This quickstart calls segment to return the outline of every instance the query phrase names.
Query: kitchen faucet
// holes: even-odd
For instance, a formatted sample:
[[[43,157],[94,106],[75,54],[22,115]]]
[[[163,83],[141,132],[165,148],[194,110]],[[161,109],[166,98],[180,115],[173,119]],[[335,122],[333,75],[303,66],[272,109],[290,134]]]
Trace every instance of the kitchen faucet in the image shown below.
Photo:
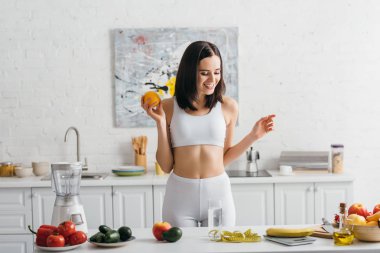
[[[80,162],[81,162],[80,157],[80,137],[79,132],[77,128],[72,126],[68,128],[65,134],[64,141],[65,142],[67,142],[67,137],[70,130],[73,130],[76,134],[77,153],[77,161]],[[86,157],[85,159],[85,163],[82,166],[82,170],[88,170],[87,161]]]

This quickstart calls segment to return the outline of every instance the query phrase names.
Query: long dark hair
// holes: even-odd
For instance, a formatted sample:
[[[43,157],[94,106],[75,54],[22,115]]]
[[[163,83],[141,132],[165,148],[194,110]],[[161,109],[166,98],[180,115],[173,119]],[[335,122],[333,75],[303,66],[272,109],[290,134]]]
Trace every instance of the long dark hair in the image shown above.
[[[223,69],[222,58],[219,49],[212,43],[205,41],[197,41],[190,44],[186,49],[181,59],[176,77],[175,92],[175,97],[180,108],[185,109],[189,109],[193,111],[197,110],[193,103],[197,98],[197,79],[199,62],[203,59],[215,55],[219,57],[221,62],[220,79],[212,95],[206,95],[206,102],[205,106],[211,110],[216,104],[219,101],[223,103],[222,95],[224,94],[226,89],[223,77]]]

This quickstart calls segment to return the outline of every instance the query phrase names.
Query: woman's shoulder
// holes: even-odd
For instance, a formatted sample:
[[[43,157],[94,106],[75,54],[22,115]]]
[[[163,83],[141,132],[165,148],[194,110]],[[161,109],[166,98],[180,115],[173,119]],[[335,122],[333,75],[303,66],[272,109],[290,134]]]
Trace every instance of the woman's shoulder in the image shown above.
[[[169,97],[171,98],[167,98],[162,100],[162,104],[165,110],[165,107],[169,107],[173,108],[174,101],[174,97]]]
[[[238,103],[233,98],[225,96],[223,96],[223,99],[222,108],[227,111],[232,112],[237,112],[238,110]]]
[[[175,99],[174,97],[170,97],[170,98],[163,99],[161,102],[163,107],[163,109],[167,115],[171,120],[171,116],[173,112],[174,104],[174,99]]]

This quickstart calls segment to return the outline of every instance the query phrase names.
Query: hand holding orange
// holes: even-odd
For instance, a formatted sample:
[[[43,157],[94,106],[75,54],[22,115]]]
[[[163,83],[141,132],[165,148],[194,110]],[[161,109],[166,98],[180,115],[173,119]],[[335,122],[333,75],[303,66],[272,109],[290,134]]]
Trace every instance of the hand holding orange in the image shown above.
[[[143,103],[148,103],[149,106],[153,106],[153,107],[157,106],[160,102],[161,100],[159,96],[156,92],[152,91],[147,91],[143,96]]]

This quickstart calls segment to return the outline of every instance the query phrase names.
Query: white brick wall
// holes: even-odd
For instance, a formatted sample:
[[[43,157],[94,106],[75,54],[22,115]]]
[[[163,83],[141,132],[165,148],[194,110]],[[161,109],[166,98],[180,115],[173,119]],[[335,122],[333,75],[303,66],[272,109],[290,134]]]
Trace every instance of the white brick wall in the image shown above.
[[[80,130],[82,156],[87,156],[92,170],[108,169],[116,164],[133,162],[130,142],[131,136],[145,134],[149,136],[148,157],[152,167],[156,145],[156,130],[152,128],[146,129],[114,129],[113,94],[113,50],[111,30],[115,28],[142,27],[167,27],[238,26],[240,30],[239,47],[240,124],[236,132],[235,140],[242,138],[260,116],[270,113],[278,114],[276,132],[255,144],[263,156],[263,167],[274,168],[281,150],[328,150],[331,143],[342,143],[346,145],[345,152],[346,170],[356,176],[355,199],[370,206],[380,201],[377,194],[380,190],[376,177],[380,176],[378,159],[380,152],[380,105],[378,101],[380,74],[380,1],[368,1],[268,0],[264,1],[242,0],[182,1],[176,0],[144,1],[58,0],[14,1],[0,0],[0,141],[3,147],[3,160],[27,163],[36,160],[58,161],[75,159],[75,139],[72,134],[68,143],[63,143],[64,133],[69,126],[76,126]]]

